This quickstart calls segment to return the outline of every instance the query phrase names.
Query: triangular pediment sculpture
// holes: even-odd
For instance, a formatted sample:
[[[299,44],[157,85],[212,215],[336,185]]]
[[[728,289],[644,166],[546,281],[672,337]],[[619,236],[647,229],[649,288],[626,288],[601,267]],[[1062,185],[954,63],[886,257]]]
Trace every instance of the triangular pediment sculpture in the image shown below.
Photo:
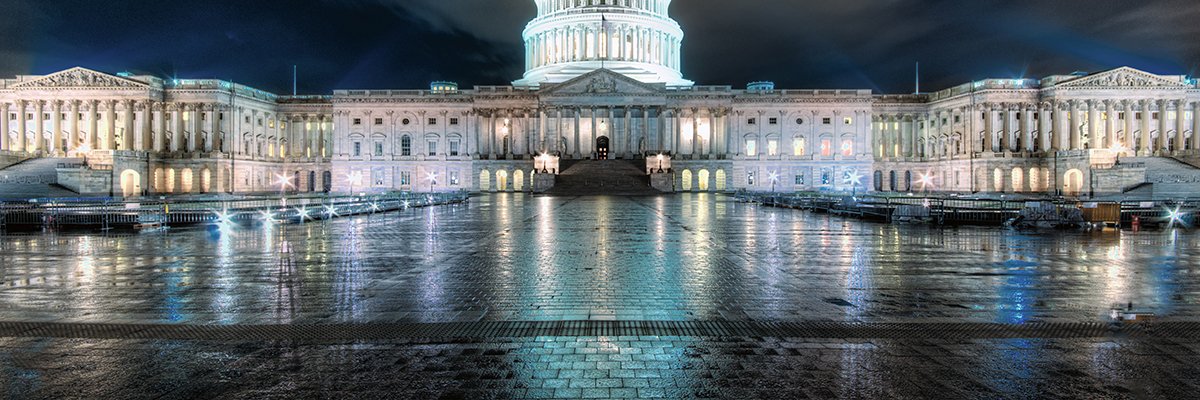
[[[145,88],[149,85],[130,79],[103,73],[80,67],[70,69],[47,75],[10,86],[14,88]]]
[[[1113,87],[1130,88],[1161,88],[1186,87],[1187,85],[1175,77],[1165,77],[1128,67],[1119,68],[1082,77],[1064,82],[1057,86],[1063,87],[1080,88],[1109,88]]]
[[[556,85],[545,85],[542,92],[545,95],[599,95],[610,94],[633,95],[656,95],[666,88],[659,84],[648,84],[611,70],[605,69],[598,69]]]

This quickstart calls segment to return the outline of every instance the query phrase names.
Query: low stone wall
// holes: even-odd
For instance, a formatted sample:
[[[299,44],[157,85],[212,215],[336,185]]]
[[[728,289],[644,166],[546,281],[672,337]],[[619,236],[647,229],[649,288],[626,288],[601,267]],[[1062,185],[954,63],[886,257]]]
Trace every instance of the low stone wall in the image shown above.
[[[108,195],[112,187],[112,171],[106,170],[97,170],[82,168],[65,168],[57,170],[58,178],[58,184],[82,195]]]
[[[671,193],[675,191],[673,173],[666,172],[664,173],[651,173],[650,178],[651,186],[660,191],[667,193]]]

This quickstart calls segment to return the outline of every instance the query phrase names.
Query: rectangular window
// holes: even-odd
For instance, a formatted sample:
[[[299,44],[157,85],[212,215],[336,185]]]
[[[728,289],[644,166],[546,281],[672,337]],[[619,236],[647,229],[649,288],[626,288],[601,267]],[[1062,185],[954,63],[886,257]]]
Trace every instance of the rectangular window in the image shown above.
[[[954,117],[954,122],[956,123],[960,123],[961,121],[961,116],[957,115],[955,116]]]
[[[458,171],[449,171],[449,185],[452,186],[457,186],[460,184]]]
[[[449,121],[449,125],[458,125],[459,123],[459,119],[457,118],[450,118]]]
[[[832,123],[832,119],[830,118],[823,118],[822,120],[822,124],[827,125],[833,124]]]
[[[375,168],[372,172],[373,184],[376,186],[384,186],[386,179],[386,169],[382,168]]]
[[[428,121],[428,125],[436,125],[437,123],[437,119],[435,118],[429,118]]]
[[[449,151],[449,155],[452,156],[459,156],[460,150],[460,141],[456,140],[451,140],[449,143],[450,148]]]
[[[832,143],[830,139],[822,139],[821,141],[820,148],[821,156],[826,157],[831,157],[833,154]]]
[[[408,136],[404,136],[401,140],[401,155],[407,157],[412,155],[411,140]]]
[[[747,123],[747,124],[751,125],[755,125],[756,123],[756,118],[748,118]]]
[[[773,139],[768,141],[768,155],[770,156],[774,156],[778,154],[778,140]]]
[[[1153,112],[1151,118],[1154,119],[1159,119],[1159,113],[1157,112]]]
[[[354,118],[352,122],[353,125],[361,125],[362,123],[362,122],[361,118]]]
[[[777,125],[778,123],[778,118],[772,117],[770,118],[769,119],[769,124],[772,125]]]
[[[257,120],[257,125],[261,127],[265,124],[264,123],[263,118],[262,120],[261,118]]]
[[[374,120],[374,124],[377,125],[383,125],[383,118],[375,118]]]
[[[794,178],[794,184],[797,186],[801,186],[805,185],[805,176],[802,174],[796,174]]]
[[[379,157],[383,156],[383,149],[384,147],[382,142],[375,142],[374,145],[374,152],[375,156]]]
[[[747,181],[749,186],[754,186],[755,184],[755,171],[750,171],[748,172],[747,173]]]
[[[841,146],[841,156],[853,156],[853,139],[843,139]]]
[[[1173,120],[1177,119],[1176,116],[1176,112],[1174,111],[1168,111],[1168,119]]]
[[[353,149],[353,155],[356,157],[361,156],[361,142],[354,142]]]
[[[756,156],[757,149],[756,148],[756,140],[752,139],[746,141],[746,151],[747,155],[752,156]]]
[[[844,120],[844,124],[847,125],[852,125],[853,123],[853,118],[849,117],[845,117]]]
[[[409,171],[402,171],[400,174],[400,185],[403,186],[407,186],[411,185],[411,175]]]
[[[436,156],[437,154],[437,141],[431,140],[429,141],[428,142],[428,155],[431,156]]]

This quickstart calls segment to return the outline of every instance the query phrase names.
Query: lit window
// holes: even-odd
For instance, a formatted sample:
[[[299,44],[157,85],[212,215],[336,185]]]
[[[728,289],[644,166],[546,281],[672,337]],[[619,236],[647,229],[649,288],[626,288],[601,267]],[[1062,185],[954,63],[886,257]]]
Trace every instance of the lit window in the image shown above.
[[[778,153],[778,140],[769,140],[768,143],[768,155],[773,156],[777,155]]]
[[[449,185],[452,186],[458,186],[460,183],[459,179],[459,175],[457,171],[449,171]]]
[[[843,122],[844,122],[845,125],[852,125],[853,123],[853,118],[849,117],[845,117]]]
[[[755,184],[755,171],[750,171],[747,173],[747,177],[748,185],[750,186],[754,186]]]
[[[752,156],[756,156],[756,140],[752,139],[750,139],[746,141],[746,149],[747,155]]]
[[[806,152],[806,144],[804,138],[797,138],[799,139],[794,139],[793,144],[793,156],[804,156]]]
[[[825,157],[829,157],[833,155],[832,143],[830,139],[822,139],[820,146],[820,150],[821,156]]]
[[[841,154],[844,156],[853,156],[853,140],[849,139],[844,139],[841,145]]]

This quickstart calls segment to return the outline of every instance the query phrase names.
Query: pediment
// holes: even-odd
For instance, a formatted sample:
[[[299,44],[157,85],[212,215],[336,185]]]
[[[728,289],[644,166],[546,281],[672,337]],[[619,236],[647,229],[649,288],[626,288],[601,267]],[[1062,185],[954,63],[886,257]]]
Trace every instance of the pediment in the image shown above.
[[[1160,76],[1128,67],[1122,67],[1116,69],[1082,77],[1061,83],[1058,87],[1087,88],[1166,88],[1184,87],[1188,86],[1177,78]]]
[[[103,73],[80,67],[70,69],[47,75],[10,86],[16,88],[139,88],[148,88],[148,85],[131,79]]]
[[[542,95],[604,95],[608,94],[615,95],[659,95],[664,88],[659,88],[663,85],[648,84],[611,70],[605,69],[598,69],[553,86],[544,85]]]

